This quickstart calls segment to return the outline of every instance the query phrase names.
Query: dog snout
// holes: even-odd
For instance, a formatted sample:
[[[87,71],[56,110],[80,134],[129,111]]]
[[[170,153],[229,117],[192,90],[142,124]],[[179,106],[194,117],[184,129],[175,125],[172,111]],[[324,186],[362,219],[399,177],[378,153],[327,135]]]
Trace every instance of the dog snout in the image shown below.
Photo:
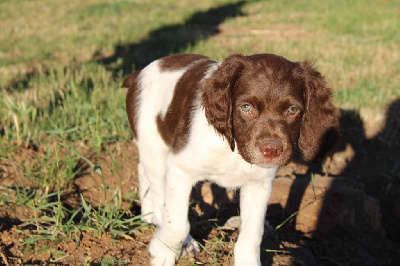
[[[260,149],[260,151],[263,155],[265,157],[268,159],[272,159],[270,160],[277,158],[281,155],[283,151],[283,147],[282,143],[275,141],[266,141],[262,142],[259,149]]]

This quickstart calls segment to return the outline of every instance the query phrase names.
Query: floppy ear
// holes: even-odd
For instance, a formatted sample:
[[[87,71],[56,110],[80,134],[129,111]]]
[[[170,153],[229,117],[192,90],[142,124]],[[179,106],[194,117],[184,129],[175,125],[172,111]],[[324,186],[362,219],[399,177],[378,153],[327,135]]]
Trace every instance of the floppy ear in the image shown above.
[[[339,126],[339,110],[332,105],[332,91],[326,87],[326,82],[323,76],[313,68],[313,64],[308,61],[300,63],[306,89],[305,91],[306,105],[306,109],[302,119],[300,134],[298,141],[298,146],[304,159],[310,162],[318,162],[322,160],[330,150],[332,150],[338,140],[339,134],[338,130]]]
[[[202,103],[205,109],[205,114],[209,124],[213,125],[217,132],[223,135],[227,140],[233,152],[235,145],[233,133],[232,95],[235,84],[245,66],[245,56],[241,55],[231,55],[225,59],[225,61],[214,71],[209,79],[205,80],[203,86]]]

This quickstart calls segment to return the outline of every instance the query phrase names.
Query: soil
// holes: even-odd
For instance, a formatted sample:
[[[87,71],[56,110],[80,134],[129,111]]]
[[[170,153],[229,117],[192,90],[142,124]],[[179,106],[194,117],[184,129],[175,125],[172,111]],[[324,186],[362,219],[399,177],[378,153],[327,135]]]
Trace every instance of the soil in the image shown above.
[[[380,125],[363,121],[355,111],[342,110],[341,127],[342,138],[332,156],[320,165],[308,165],[299,159],[280,170],[274,182],[274,188],[266,216],[265,232],[261,248],[262,265],[400,265],[400,100],[389,106],[386,120]],[[114,238],[109,231],[99,235],[89,231],[78,232],[79,246],[73,241],[64,240],[51,246],[44,240],[38,242],[28,250],[24,250],[23,242],[36,231],[25,223],[24,219],[39,216],[28,207],[0,206],[0,263],[6,265],[27,264],[66,264],[70,265],[93,264],[112,264],[149,265],[147,246],[155,229],[150,226],[139,228],[134,233]],[[193,188],[192,197],[193,203],[190,208],[191,234],[204,248],[195,258],[179,260],[178,265],[208,265],[212,264],[233,265],[233,249],[238,233],[235,223],[230,218],[238,215],[238,191],[227,191],[207,181]],[[64,205],[74,210],[81,206],[80,193],[92,207],[111,198],[111,191],[119,191],[123,196],[132,191],[137,192],[138,183],[136,174],[137,152],[134,143],[109,143],[109,147],[118,154],[115,159],[121,164],[121,169],[114,169],[106,150],[102,154],[105,163],[102,167],[105,185],[114,189],[100,194],[102,181],[97,173],[91,173],[90,167],[82,159],[77,164],[84,169],[75,179],[61,199]],[[40,151],[41,146],[29,145],[17,149],[12,159],[0,161],[0,193],[15,194],[17,184],[22,187],[33,187],[32,183],[26,182],[16,162],[35,158]],[[120,207],[126,209],[132,216],[140,214],[140,203],[128,200]],[[96,157],[88,151],[84,151],[84,143],[76,148],[93,161]],[[39,253],[41,247],[47,247]]]

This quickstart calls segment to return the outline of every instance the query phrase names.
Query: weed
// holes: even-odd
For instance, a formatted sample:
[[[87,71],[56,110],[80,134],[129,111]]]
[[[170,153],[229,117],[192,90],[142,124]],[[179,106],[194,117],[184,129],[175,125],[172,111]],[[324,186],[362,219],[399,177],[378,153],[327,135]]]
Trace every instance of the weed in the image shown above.
[[[109,256],[102,258],[101,263],[102,266],[111,265],[119,265],[123,264],[121,265],[127,264],[126,262],[119,260],[116,258],[112,256],[108,257]]]
[[[0,206],[2,207],[6,207],[11,209],[15,209],[16,207],[28,205],[34,198],[36,195],[36,190],[30,188],[19,186],[12,187],[8,186],[4,187],[5,186],[0,186]]]
[[[207,249],[205,246],[200,243],[198,243],[202,250],[203,250],[209,255],[210,259],[208,262],[209,264],[214,265],[218,263],[218,252],[211,250]]]
[[[314,178],[314,173],[311,173],[311,183],[314,197],[315,201],[317,198],[315,193]]]
[[[225,253],[224,260],[225,261],[233,257],[233,248],[234,246],[231,239],[230,240],[224,230],[220,227],[216,225],[216,235],[206,240],[204,240],[205,244],[198,243],[202,250],[208,254],[210,259],[207,262],[207,264],[214,265],[222,265],[225,263],[221,263],[221,257],[222,257],[220,253]]]
[[[277,230],[279,229],[294,217],[300,212],[304,209],[313,204],[317,201],[322,199],[326,197],[327,195],[325,194],[319,197],[315,197],[315,200],[312,201],[307,204],[300,209],[294,212],[280,224],[277,226],[276,226],[275,230]]]
[[[214,236],[214,237],[204,241],[209,244],[212,249],[215,249],[220,248],[224,246],[226,242],[226,234],[221,228],[217,226],[216,230],[218,231],[218,236]]]
[[[91,257],[90,256],[86,256],[84,260],[84,265],[86,266],[90,266],[91,264],[90,265]]]
[[[50,261],[50,263],[56,263],[61,260],[68,257],[69,256],[68,254],[64,254],[64,252],[60,250],[58,250],[54,248],[51,249],[47,251],[49,254],[51,258]]]

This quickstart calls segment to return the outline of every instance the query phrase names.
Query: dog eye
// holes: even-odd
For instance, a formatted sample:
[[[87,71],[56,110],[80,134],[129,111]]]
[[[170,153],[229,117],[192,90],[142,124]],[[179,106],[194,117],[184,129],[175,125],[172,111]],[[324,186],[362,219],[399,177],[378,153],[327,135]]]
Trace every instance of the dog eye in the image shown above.
[[[251,112],[252,108],[253,107],[249,104],[243,104],[241,107],[242,111],[246,113],[247,113]]]
[[[296,114],[298,110],[296,107],[292,106],[288,108],[287,111],[287,116],[292,116]]]

